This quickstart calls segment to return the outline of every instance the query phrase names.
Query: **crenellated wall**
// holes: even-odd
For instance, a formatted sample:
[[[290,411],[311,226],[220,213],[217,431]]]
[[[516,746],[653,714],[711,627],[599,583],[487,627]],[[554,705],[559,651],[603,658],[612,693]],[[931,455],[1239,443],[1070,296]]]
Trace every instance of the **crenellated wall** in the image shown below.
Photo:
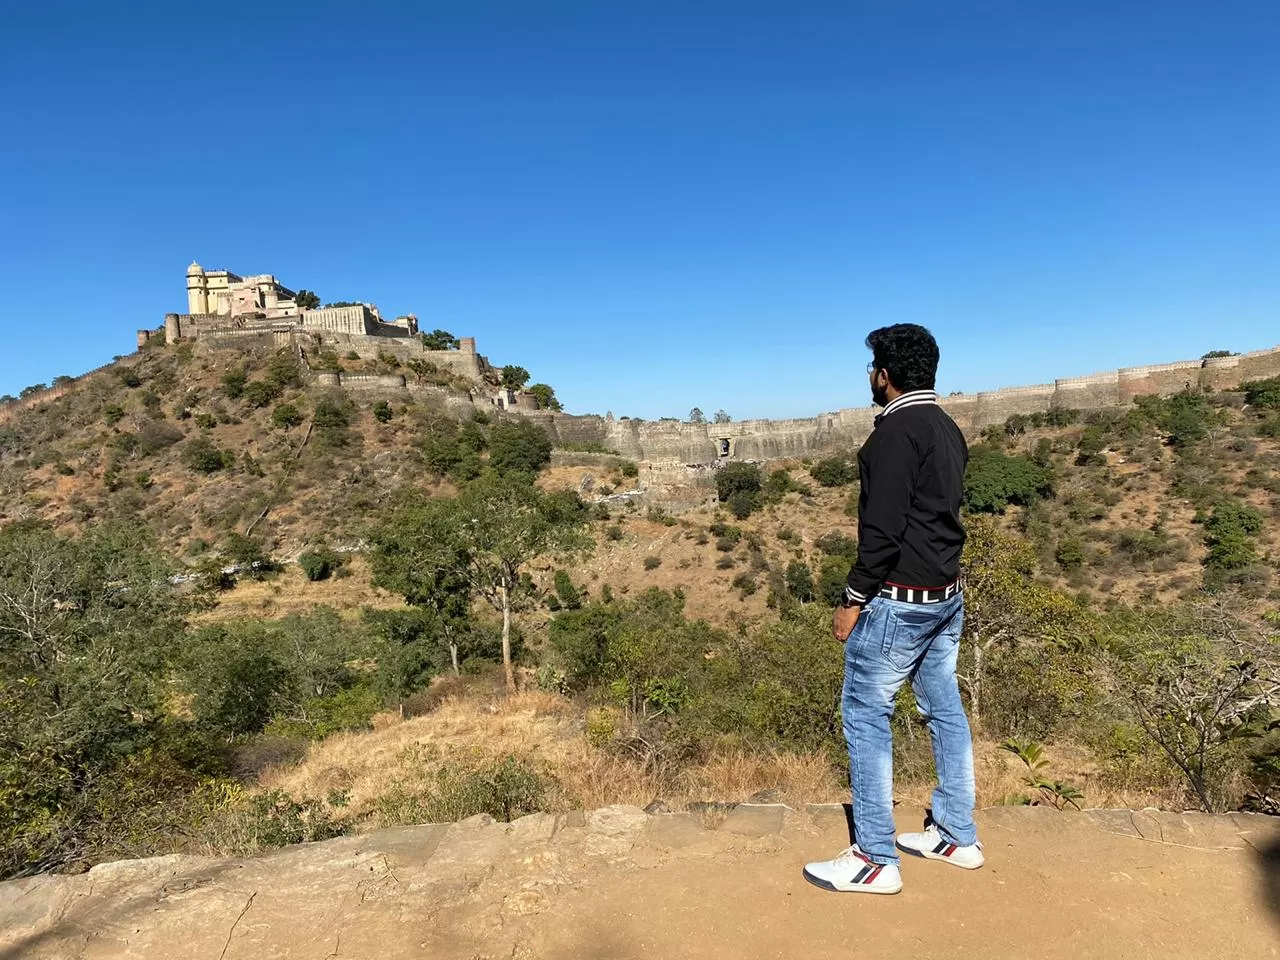
[[[796,420],[750,420],[725,424],[698,424],[667,421],[653,422],[538,412],[532,414],[558,442],[596,442],[637,460],[670,460],[687,464],[712,462],[722,457],[722,441],[729,441],[732,458],[762,460],[857,448],[874,428],[875,407],[845,409]],[[1249,380],[1280,376],[1280,347],[1237,356],[1136,367],[1058,380],[1051,384],[1013,387],[971,395],[956,394],[940,399],[944,408],[967,434],[974,435],[1013,416],[1048,412],[1053,408],[1088,410],[1124,406],[1141,396],[1170,394],[1193,388],[1229,389]]]

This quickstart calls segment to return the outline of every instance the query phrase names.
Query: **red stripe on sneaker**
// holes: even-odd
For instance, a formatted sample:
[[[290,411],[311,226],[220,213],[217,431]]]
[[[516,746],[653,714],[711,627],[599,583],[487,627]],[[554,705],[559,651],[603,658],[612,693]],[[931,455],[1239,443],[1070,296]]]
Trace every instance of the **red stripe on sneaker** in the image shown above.
[[[864,884],[870,884],[875,881],[875,880],[883,869],[883,865],[876,864],[874,868],[866,878],[860,882]]]
[[[956,851],[957,847],[955,844],[948,844],[947,849],[941,854],[945,857],[949,857]]]

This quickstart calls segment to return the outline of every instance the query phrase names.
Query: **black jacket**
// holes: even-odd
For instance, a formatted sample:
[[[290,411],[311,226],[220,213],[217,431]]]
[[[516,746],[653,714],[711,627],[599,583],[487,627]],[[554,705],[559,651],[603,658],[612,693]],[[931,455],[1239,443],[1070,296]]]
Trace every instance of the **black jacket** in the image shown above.
[[[968,452],[962,432],[938,404],[934,391],[917,391],[902,395],[887,406],[858,455],[861,486],[859,509],[859,551],[845,590],[845,603],[861,605],[876,595],[884,584],[924,588],[945,587],[958,579],[965,534],[959,518]]]

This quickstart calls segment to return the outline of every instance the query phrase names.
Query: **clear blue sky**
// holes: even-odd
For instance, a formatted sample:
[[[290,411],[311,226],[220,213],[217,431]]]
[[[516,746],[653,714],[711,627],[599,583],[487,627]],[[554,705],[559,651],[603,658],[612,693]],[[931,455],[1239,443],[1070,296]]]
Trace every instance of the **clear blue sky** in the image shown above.
[[[931,326],[944,347],[940,389],[969,391],[1280,343],[1280,7],[1272,0],[790,2],[635,0],[164,4],[26,3],[7,11],[0,33],[0,394],[98,365],[132,349],[134,331],[185,307],[183,272],[190,260],[243,273],[268,272],[329,299],[363,299],[479,340],[481,352],[554,385],[569,410],[656,418],[724,408],[735,417],[804,415],[867,403],[863,338],[870,327],[907,320]]]

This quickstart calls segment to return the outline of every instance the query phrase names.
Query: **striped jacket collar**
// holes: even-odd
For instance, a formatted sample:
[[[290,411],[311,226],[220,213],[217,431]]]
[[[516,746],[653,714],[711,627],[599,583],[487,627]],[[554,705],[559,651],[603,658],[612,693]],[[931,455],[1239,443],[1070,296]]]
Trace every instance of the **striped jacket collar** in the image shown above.
[[[902,394],[887,405],[875,421],[877,425],[886,417],[897,411],[906,407],[925,404],[938,404],[937,392],[933,390],[917,390]]]

